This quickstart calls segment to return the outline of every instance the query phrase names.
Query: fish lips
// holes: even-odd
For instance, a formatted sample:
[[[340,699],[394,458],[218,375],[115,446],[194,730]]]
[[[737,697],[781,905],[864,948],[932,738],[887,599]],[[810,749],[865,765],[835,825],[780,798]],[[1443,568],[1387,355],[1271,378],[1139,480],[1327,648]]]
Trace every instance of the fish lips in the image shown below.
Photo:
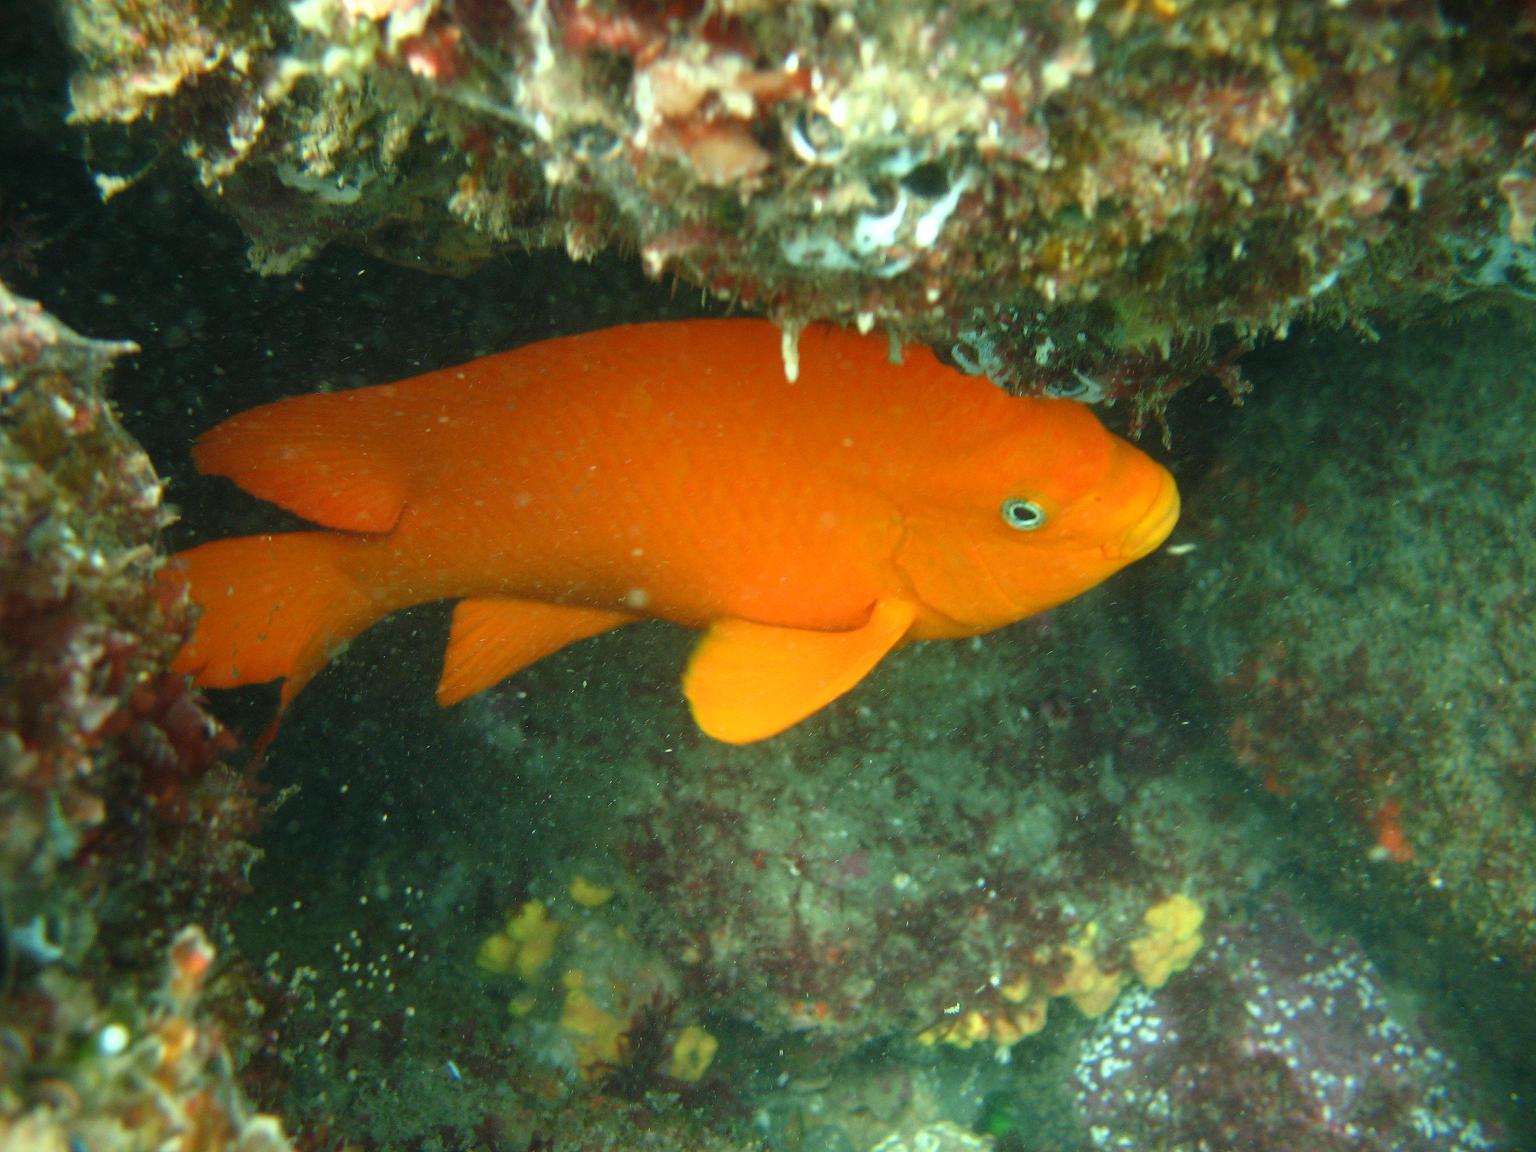
[[[1159,465],[1159,484],[1151,500],[1126,532],[1114,551],[1126,564],[1142,558],[1156,549],[1168,538],[1178,521],[1181,508],[1180,496],[1173,476]]]

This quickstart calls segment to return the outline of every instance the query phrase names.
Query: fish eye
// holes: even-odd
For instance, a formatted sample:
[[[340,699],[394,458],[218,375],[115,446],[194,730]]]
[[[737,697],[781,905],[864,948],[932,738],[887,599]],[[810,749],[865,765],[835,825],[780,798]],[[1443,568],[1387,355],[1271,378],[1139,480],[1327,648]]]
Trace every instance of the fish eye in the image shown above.
[[[1034,531],[1046,523],[1046,513],[1041,506],[1031,501],[1019,498],[1011,498],[1004,501],[1001,511],[1003,520],[1009,527],[1022,531]]]

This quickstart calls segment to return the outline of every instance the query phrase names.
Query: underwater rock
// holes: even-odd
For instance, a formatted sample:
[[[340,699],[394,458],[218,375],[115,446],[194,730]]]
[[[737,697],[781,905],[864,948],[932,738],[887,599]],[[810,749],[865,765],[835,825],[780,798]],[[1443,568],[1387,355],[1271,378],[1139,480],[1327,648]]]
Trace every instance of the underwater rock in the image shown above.
[[[1002,377],[1044,363],[1047,385],[1128,389],[1153,407],[1211,362],[1202,342],[1222,324],[1244,334],[1282,332],[1297,318],[1408,306],[1483,276],[1499,236],[1528,245],[1530,91],[1523,74],[1536,52],[1536,25],[1526,4],[1466,6],[1453,18],[1430,0],[1375,4],[948,4],[933,0],[908,5],[537,3],[525,5],[407,0],[144,4],[74,0],[64,5],[81,63],[73,84],[74,118],[85,125],[175,124],[175,143],[250,235],[255,266],[285,272],[331,241],[348,237],[398,261],[459,269],[508,248],[562,243],[578,258],[615,244],[638,253],[651,276],[675,275],[795,326],[821,318],[943,343]],[[118,193],[133,176],[102,175],[103,192]]]
[[[119,425],[102,388],[107,367],[133,345],[85,339],[0,285],[0,681],[0,962],[0,1025],[9,1039],[0,1058],[0,1142],[8,1146],[138,1148],[185,1136],[193,1148],[276,1152],[287,1147],[280,1124],[251,1112],[235,1087],[224,1023],[202,1003],[215,952],[190,920],[222,909],[244,882],[255,852],[246,841],[260,814],[248,778],[219,759],[229,747],[220,727],[165,665],[187,630],[185,607],[166,602],[155,584],[158,533],[169,516],[150,460]]]
[[[1468,936],[1489,953],[1536,965],[1536,846],[1529,809],[1536,753],[1536,629],[1530,595],[1536,498],[1530,429],[1536,418],[1528,354],[1536,327],[1527,308],[1390,332],[1367,353],[1340,340],[1318,337],[1285,368],[1284,395],[1246,411],[1224,439],[1209,476],[1189,478],[1189,579],[1184,594],[1155,607],[1195,666],[1206,668],[1235,772],[1268,794],[1327,881],[1344,891],[1384,894],[1427,935]],[[1358,407],[1364,395],[1373,397],[1369,416]]]
[[[159,480],[147,456],[120,426],[102,387],[106,367],[134,346],[86,339],[0,286],[0,586],[0,663],[7,671],[6,691],[0,698],[0,747],[8,783],[0,807],[5,873],[14,881],[26,874],[32,882],[11,893],[13,921],[26,922],[38,909],[29,905],[57,878],[69,885],[156,886],[161,904],[193,911],[218,891],[240,889],[254,854],[242,838],[256,827],[257,809],[246,778],[220,761],[233,742],[167,665],[189,626],[186,604],[170,601],[156,584],[159,533],[170,517]]]
[[[200,1004],[217,956],[201,929],[190,925],[175,936],[159,965],[160,983],[151,996],[128,998],[125,984],[115,985],[109,1000],[97,1001],[79,979],[55,970],[33,984],[3,1012],[10,1039],[2,1065],[8,1084],[25,1090],[8,1093],[0,1110],[0,1146],[19,1152],[62,1152],[65,1148],[133,1152],[143,1149],[176,1149],[182,1152],[293,1152],[279,1118],[252,1110],[236,1084],[225,1023]]]
[[[1126,994],[1083,1043],[1075,1070],[1076,1100],[1095,1147],[1149,1152],[1196,1147],[1240,1148],[1247,1152],[1366,1152],[1370,1150],[1483,1152],[1500,1146],[1489,1131],[1463,1113],[1456,1099],[1456,1067],[1449,1059],[1396,1017],[1372,963],[1350,942],[1316,942],[1284,900],[1252,919],[1220,933],[1192,971],[1156,993],[1139,988]]]
[[[681,975],[685,988],[708,989],[714,1008],[749,1020],[767,1035],[811,1039],[828,1062],[868,1041],[903,1038],[921,1047],[976,1049],[1003,1057],[1061,1010],[1096,1017],[1133,981],[1161,984],[1198,954],[1205,908],[1224,908],[1248,891],[1268,866],[1245,823],[1198,772],[1185,770],[1176,736],[1127,669],[1110,672],[1096,661],[1106,651],[1129,652],[1112,622],[1089,607],[1057,613],[1006,641],[977,640],[954,654],[934,645],[895,665],[876,685],[878,707],[846,707],[808,736],[742,751],[707,745],[677,750],[666,758],[667,792],[637,797],[619,847],[638,886],[658,908],[638,931]],[[1024,653],[1031,650],[1053,653],[1037,665]]]

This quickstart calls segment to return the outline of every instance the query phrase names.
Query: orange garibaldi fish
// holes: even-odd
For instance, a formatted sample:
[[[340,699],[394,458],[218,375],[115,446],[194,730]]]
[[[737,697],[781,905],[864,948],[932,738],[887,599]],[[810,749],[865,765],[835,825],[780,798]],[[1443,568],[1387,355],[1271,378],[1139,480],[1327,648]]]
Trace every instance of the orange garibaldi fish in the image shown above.
[[[234,416],[202,436],[193,450],[197,466],[321,526],[319,530],[228,539],[196,547],[175,558],[201,616],[174,664],[208,688],[281,680],[284,707],[344,643],[389,613],[427,601],[458,600],[436,698],[444,706],[466,698],[570,643],[648,616],[703,630],[682,682],[699,727],[718,740],[741,744],[775,735],[851,689],[892,649],[909,641],[983,634],[1068,600],[1156,548],[1174,527],[1180,502],[1171,475],[1072,401],[1012,397],[985,380],[961,375],[918,346],[891,364],[885,340],[817,326],[800,335],[798,381],[786,381],[779,331],[766,321],[736,319],[641,324],[554,339],[393,384],[284,400]]]

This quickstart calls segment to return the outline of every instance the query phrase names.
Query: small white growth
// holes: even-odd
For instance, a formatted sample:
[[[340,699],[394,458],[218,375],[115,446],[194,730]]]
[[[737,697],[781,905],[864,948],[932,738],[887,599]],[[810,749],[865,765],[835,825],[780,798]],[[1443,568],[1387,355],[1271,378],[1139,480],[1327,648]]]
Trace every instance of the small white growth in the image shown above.
[[[897,239],[902,221],[907,211],[908,199],[905,190],[899,190],[896,204],[883,216],[872,213],[861,214],[856,221],[853,237],[853,250],[861,255],[869,255],[889,248]]]
[[[798,341],[801,328],[797,325],[785,325],[781,331],[781,350],[786,380],[790,383],[796,383],[799,373],[799,362]]]
[[[919,218],[914,231],[915,242],[921,247],[928,248],[936,241],[942,228],[957,206],[961,196],[971,185],[971,174],[966,172],[956,179],[945,196],[938,200]]]
[[[795,267],[808,267],[836,271],[856,271],[861,265],[833,236],[822,233],[800,232],[781,240],[780,249],[786,261]]]
[[[1528,299],[1536,298],[1536,246],[1518,245],[1508,239],[1507,230],[1502,230],[1483,245],[1448,242],[1448,246],[1457,259],[1462,280],[1477,287],[1502,288]]]
[[[101,1029],[97,1036],[97,1051],[104,1056],[117,1056],[126,1050],[129,1044],[130,1036],[127,1028],[119,1023],[112,1023]]]
[[[316,33],[325,33],[330,26],[332,4],[327,0],[300,0],[290,5],[290,13],[296,25],[306,31]]]

